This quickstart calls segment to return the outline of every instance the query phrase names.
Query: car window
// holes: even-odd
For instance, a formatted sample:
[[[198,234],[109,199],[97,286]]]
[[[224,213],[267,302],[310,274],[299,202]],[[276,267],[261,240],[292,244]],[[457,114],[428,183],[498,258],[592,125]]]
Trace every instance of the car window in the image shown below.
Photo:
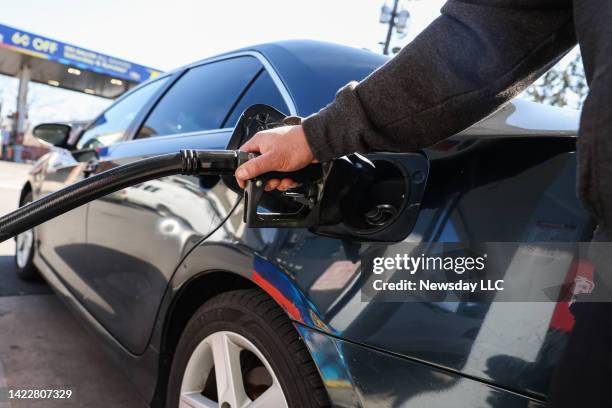
[[[137,137],[161,136],[182,133],[215,129],[219,129],[231,108],[261,68],[259,61],[253,57],[237,57],[192,68],[181,77],[166,93],[153,110],[139,132]]]
[[[225,127],[234,127],[242,113],[250,106],[256,104],[266,104],[271,106],[286,114],[290,113],[288,108],[279,90],[267,71],[262,69],[255,80],[234,108],[228,118],[223,125]]]
[[[82,135],[77,143],[77,149],[89,149],[107,146],[120,140],[131,123],[139,112],[147,102],[167,81],[169,77],[164,77],[140,88],[129,94],[114,104],[94,121]]]

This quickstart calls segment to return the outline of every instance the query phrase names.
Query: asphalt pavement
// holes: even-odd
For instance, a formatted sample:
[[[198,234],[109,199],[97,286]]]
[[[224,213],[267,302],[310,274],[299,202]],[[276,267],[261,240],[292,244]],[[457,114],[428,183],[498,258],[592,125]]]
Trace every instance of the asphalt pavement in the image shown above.
[[[19,280],[15,275],[13,256],[14,252],[14,240],[0,243],[0,408],[97,407],[139,408],[145,406],[124,373],[115,365],[90,333],[43,281],[30,283]],[[16,208],[20,190],[27,176],[28,165],[0,161],[0,216]],[[32,399],[20,400],[7,398],[11,391],[22,390],[44,390],[72,390],[72,396],[68,399]]]

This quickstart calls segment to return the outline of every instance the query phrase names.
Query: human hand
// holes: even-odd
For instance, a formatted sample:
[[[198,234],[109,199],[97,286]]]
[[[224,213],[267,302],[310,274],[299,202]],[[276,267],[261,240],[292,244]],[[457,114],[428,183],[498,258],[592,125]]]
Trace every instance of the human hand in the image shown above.
[[[243,145],[239,150],[254,153],[260,153],[260,156],[246,162],[237,169],[235,175],[237,181],[241,188],[245,187],[246,181],[264,173],[274,171],[287,172],[296,171],[316,161],[308,143],[301,124],[293,126],[285,126],[259,132]],[[298,183],[290,178],[270,179],[265,186],[266,191],[277,189],[282,191],[297,187]]]

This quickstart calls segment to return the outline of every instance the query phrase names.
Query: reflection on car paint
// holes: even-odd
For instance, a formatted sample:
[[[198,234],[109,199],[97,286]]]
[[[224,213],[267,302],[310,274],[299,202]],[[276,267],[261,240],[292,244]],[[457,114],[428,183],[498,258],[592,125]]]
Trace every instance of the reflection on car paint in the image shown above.
[[[327,331],[328,329],[319,316],[314,305],[302,294],[290,280],[288,276],[277,269],[273,264],[258,256],[255,255],[252,279],[256,283],[283,307],[292,319],[298,322]]]
[[[356,242],[347,247],[343,241],[310,236],[301,231],[279,231],[280,235],[302,234],[296,245],[291,239],[278,237],[275,246],[266,248],[265,255],[283,267],[319,310],[331,333],[355,342],[434,364],[541,397],[546,394],[548,383],[566,336],[549,325],[557,305],[553,302],[525,303],[472,303],[468,302],[416,303],[361,303],[359,280],[350,280],[347,288],[338,289],[335,280],[330,278],[327,292],[333,303],[322,296],[321,275],[336,262],[345,261],[354,253],[377,250],[384,251],[385,247]],[[513,141],[494,140],[483,143],[465,143],[466,149],[448,151],[432,162],[430,182],[416,228],[408,241],[441,242],[514,241],[527,242],[586,241],[593,228],[587,213],[581,208],[574,191],[575,156],[570,150],[572,145],[560,143],[557,151],[535,140],[517,139]],[[520,269],[510,263],[507,274],[519,273]],[[573,228],[558,228],[549,226],[569,225]],[[315,276],[304,271],[321,271]]]
[[[353,384],[353,380],[349,371],[349,368],[342,353],[338,350],[336,339],[301,325],[296,325],[300,335],[311,352],[312,357],[316,364],[332,401],[334,407],[360,407],[364,406]]]

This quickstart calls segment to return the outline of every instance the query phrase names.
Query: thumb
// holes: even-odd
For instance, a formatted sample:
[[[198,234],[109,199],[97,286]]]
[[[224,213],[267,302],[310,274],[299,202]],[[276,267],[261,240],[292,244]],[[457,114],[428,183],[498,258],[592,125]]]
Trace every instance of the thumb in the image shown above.
[[[235,175],[238,182],[241,188],[244,188],[245,182],[261,174],[275,170],[276,162],[271,154],[263,154],[246,162],[237,169]]]

